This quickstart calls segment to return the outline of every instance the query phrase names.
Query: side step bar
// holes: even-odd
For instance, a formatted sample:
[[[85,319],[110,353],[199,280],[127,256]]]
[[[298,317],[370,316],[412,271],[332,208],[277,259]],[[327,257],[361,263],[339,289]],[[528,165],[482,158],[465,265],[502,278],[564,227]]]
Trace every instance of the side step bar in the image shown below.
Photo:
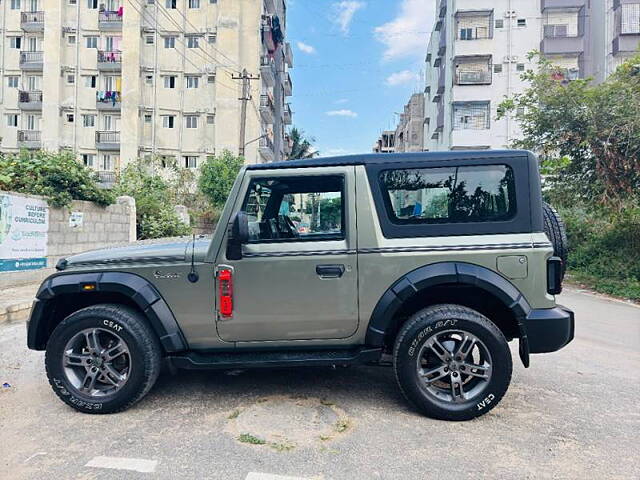
[[[382,352],[382,348],[368,348],[362,347],[357,349],[341,350],[289,351],[231,352],[207,353],[190,352],[168,356],[169,361],[175,368],[188,369],[220,369],[253,368],[287,367],[298,366],[325,366],[379,362]]]

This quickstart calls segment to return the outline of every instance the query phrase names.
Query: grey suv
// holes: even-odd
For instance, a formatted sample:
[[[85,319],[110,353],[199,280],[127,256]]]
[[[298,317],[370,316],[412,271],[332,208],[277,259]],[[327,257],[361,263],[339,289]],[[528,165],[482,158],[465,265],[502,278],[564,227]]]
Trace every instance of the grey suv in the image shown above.
[[[556,351],[573,340],[574,314],[555,303],[554,294],[560,293],[567,243],[555,211],[543,205],[537,159],[527,151],[487,151],[353,156],[246,166],[238,175],[212,240],[108,249],[76,255],[58,262],[58,273],[43,281],[28,324],[28,346],[46,352],[46,371],[54,391],[66,403],[85,413],[119,412],[141,399],[153,385],[164,360],[177,368],[199,369],[376,364],[392,364],[402,393],[416,408],[435,419],[468,420],[494,408],[508,389],[512,371],[512,356],[507,342],[518,338],[520,359],[528,367],[530,354]]]

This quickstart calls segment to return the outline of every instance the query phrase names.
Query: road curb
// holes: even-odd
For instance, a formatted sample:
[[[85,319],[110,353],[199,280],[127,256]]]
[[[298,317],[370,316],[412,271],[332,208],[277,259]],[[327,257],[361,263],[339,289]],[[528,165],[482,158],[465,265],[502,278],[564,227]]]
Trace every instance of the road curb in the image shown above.
[[[0,325],[10,323],[25,321],[28,319],[32,304],[29,302],[23,302],[19,303],[13,304],[6,307],[0,308]]]

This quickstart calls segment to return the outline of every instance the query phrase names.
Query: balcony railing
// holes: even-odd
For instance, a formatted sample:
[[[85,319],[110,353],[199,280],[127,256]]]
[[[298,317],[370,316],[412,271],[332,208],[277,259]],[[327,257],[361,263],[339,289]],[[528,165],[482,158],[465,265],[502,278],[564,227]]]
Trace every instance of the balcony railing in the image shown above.
[[[456,71],[456,85],[486,85],[492,83],[492,73],[490,69],[475,71],[466,71],[462,69]]]
[[[274,157],[274,148],[273,141],[267,135],[259,140],[259,152],[262,157],[267,161],[272,161]]]
[[[99,22],[99,27],[101,30],[118,31],[122,29],[122,20],[123,18],[121,12],[115,11],[108,11],[104,10],[99,12],[98,20]]]
[[[25,70],[41,70],[43,63],[43,51],[20,51],[20,67]]]
[[[287,125],[291,125],[292,123],[292,113],[291,108],[289,104],[285,104],[283,112],[283,119],[285,124]]]
[[[267,95],[261,95],[260,100],[260,113],[263,121],[270,124],[273,123],[274,106],[271,98]]]
[[[119,150],[120,146],[120,131],[95,131],[96,146],[98,149],[107,150]]]
[[[41,131],[37,130],[18,130],[17,135],[17,139],[19,147],[28,148],[40,148],[41,140]]]
[[[106,51],[98,50],[97,53],[97,58],[98,68],[104,70],[118,70],[121,68],[122,56],[122,51]]]
[[[284,84],[284,92],[286,96],[291,96],[292,94],[292,81],[290,76],[288,72],[285,73]]]
[[[284,46],[284,58],[289,68],[293,68],[293,52],[291,46],[289,42],[286,42]]]
[[[98,181],[99,187],[104,188],[111,188],[115,184],[117,177],[116,172],[110,171],[97,171],[96,174]]]
[[[44,29],[44,11],[30,11],[28,12],[21,12],[21,28],[25,31],[40,31]]]
[[[20,90],[18,93],[18,103],[20,108],[24,110],[41,110],[42,106],[42,102],[43,98],[42,91],[26,91]]]
[[[260,69],[261,75],[268,87],[273,87],[275,83],[275,64],[272,58],[266,54],[261,57],[261,67]]]
[[[116,110],[120,109],[121,105],[121,92],[117,91],[96,91],[96,108],[99,110]]]

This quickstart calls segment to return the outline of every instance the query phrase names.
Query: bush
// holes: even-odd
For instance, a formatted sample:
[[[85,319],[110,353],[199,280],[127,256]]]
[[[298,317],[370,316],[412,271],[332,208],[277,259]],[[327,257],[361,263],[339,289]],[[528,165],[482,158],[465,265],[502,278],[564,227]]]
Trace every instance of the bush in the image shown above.
[[[139,239],[147,239],[186,235],[191,233],[191,227],[181,222],[174,209],[178,198],[184,190],[181,185],[182,173],[178,171],[176,165],[161,166],[158,160],[139,160],[128,164],[121,173],[114,188],[114,192],[118,195],[127,195],[132,197],[136,200],[137,223],[137,235]]]
[[[560,208],[560,212],[566,224],[569,241],[569,272],[576,281],[586,283],[597,291],[640,301],[640,207],[631,206],[619,211],[609,211],[601,209],[590,210],[582,207]]]
[[[23,151],[18,154],[0,155],[0,190],[44,196],[53,207],[68,207],[72,200],[80,200],[91,201],[101,205],[108,205],[114,202],[114,197],[111,192],[102,189],[98,186],[96,174],[90,169],[79,163],[71,152],[53,153],[43,151],[31,152]]]
[[[224,150],[222,155],[214,157],[208,157],[206,161],[202,166],[198,185],[201,192],[206,196],[208,200],[214,208],[220,209],[224,206],[237,175],[244,163],[244,159],[233,155],[230,151]]]

